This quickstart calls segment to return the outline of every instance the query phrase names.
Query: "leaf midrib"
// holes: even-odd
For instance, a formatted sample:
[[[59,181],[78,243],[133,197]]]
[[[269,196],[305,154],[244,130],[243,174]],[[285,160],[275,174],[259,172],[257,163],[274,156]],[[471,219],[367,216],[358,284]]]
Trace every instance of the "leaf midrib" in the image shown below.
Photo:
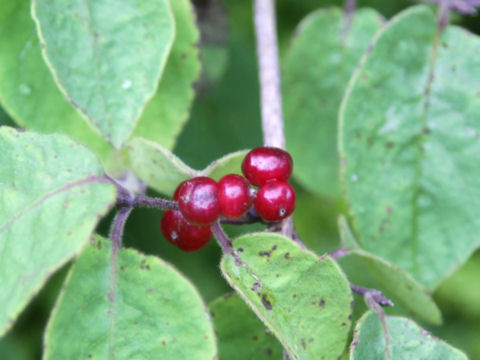
[[[440,42],[442,31],[437,23],[428,66],[428,77],[423,91],[425,95],[423,113],[421,119],[421,126],[417,141],[417,155],[415,165],[415,172],[413,184],[413,189],[414,193],[412,199],[412,244],[413,266],[411,271],[415,276],[415,278],[421,278],[419,274],[418,252],[419,236],[419,218],[420,214],[419,209],[419,198],[421,190],[420,181],[423,175],[422,160],[423,156],[423,146],[425,138],[424,130],[427,128],[428,118],[430,107],[431,88],[435,77],[434,75],[436,62],[438,57],[438,49]]]

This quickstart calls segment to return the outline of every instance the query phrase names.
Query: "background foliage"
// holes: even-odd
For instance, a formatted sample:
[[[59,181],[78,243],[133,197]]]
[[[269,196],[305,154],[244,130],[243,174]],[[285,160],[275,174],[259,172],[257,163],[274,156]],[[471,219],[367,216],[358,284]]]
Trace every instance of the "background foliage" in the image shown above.
[[[257,72],[253,39],[252,10],[250,1],[222,1],[226,19],[221,16],[212,16],[211,11],[221,11],[208,0],[197,0],[198,20],[203,34],[200,49],[206,67],[195,84],[196,96],[187,122],[173,147],[174,153],[193,169],[203,169],[211,162],[230,152],[261,145]],[[159,227],[161,212],[139,209],[134,211],[128,221],[124,237],[125,246],[137,248],[146,254],[156,255],[173,264],[196,285],[207,304],[228,292],[230,288],[219,272],[220,250],[213,241],[204,249],[196,253],[186,254],[171,246],[162,237]],[[464,350],[472,359],[480,358],[480,289],[477,285],[480,272],[480,255],[477,251],[460,270],[448,277],[432,295],[443,315],[443,325],[431,325],[418,321],[421,325],[452,345]],[[340,185],[328,176],[323,189],[313,189],[307,177],[298,176],[296,186],[298,197],[295,219],[299,234],[308,247],[319,254],[336,249],[340,243],[336,215],[340,212],[347,213],[344,201],[336,190]],[[42,336],[47,320],[71,264],[67,264],[49,280],[46,286],[23,313],[11,331],[0,342],[1,359],[9,360],[38,359],[41,355]],[[287,67],[291,48],[292,35],[302,19],[320,6],[341,5],[338,1],[296,0],[277,0],[278,27],[282,62]],[[182,62],[180,52],[187,51],[188,66],[177,65],[177,69],[186,69],[177,93],[186,98],[192,97],[191,85],[197,77],[199,69],[191,45],[196,42],[198,34],[192,29],[185,29],[185,44],[173,43],[172,54],[179,48],[176,62]],[[392,266],[379,264],[373,259],[358,252],[340,261],[351,281],[363,286],[377,287],[388,291],[366,271],[365,258],[376,266]],[[387,19],[413,3],[407,1],[359,0],[359,7],[372,7]],[[51,93],[51,106],[64,106],[66,118],[71,118],[73,123],[80,122],[78,114],[71,111],[52,83],[45,82],[45,67],[42,77],[35,80]],[[34,24],[24,19],[13,29],[0,14],[0,31],[7,29],[18,36],[30,36]],[[25,115],[9,108],[9,114],[16,113],[21,125],[27,117],[34,121],[37,110],[48,119],[49,106],[26,109],[19,107],[18,111],[24,111]],[[153,102],[169,102],[167,93],[162,94],[162,82],[144,116],[159,116]],[[476,18],[454,16],[453,21],[480,34],[480,21]],[[176,135],[185,119],[187,110],[180,107],[172,111],[180,117],[172,120],[171,133]],[[20,82],[5,88],[2,76],[9,75],[0,73],[0,98],[7,98],[9,89],[29,92]],[[387,310],[390,315],[410,316],[411,310],[397,303],[395,308]],[[34,51],[27,65],[37,69],[40,52],[39,44],[33,44]],[[365,309],[362,298],[356,297],[353,320],[358,319]],[[267,336],[261,344],[278,356],[278,344]],[[259,225],[240,229],[226,228],[231,234],[260,230]],[[6,112],[0,109],[0,124],[14,125]],[[100,224],[100,233],[106,236],[111,219],[111,215]],[[98,153],[104,154],[105,144],[97,138],[94,145]],[[0,1],[0,13],[10,7],[13,1]],[[335,143],[337,134],[327,132],[325,142]],[[136,129],[143,135],[153,132],[145,125]],[[170,149],[174,144],[163,139],[154,139]],[[11,50],[0,44],[0,58]],[[175,8],[176,21],[182,17],[182,8]],[[286,93],[287,129],[289,120],[288,97]],[[168,60],[165,66],[175,68],[174,60]],[[329,162],[325,162],[325,174],[331,172]],[[222,309],[217,299],[210,307]],[[375,320],[369,316],[362,325]],[[158,190],[168,193],[171,189],[163,190],[160,184]],[[170,113],[163,115],[170,119],[174,116]],[[29,5],[25,0],[18,7]],[[119,164],[112,161],[112,169]],[[401,318],[391,318],[393,323]],[[162,78],[166,83],[172,79]],[[284,85],[288,87],[288,77]],[[219,350],[228,353],[229,349]]]

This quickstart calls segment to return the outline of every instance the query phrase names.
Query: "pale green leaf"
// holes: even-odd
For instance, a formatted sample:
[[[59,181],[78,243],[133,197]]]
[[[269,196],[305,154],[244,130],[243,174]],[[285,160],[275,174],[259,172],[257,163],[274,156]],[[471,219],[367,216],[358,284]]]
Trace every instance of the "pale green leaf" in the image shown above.
[[[232,173],[241,174],[241,164],[248,150],[239,151],[227,155],[213,162],[206,168],[202,170],[196,170],[183,163],[180,159],[167,149],[157,143],[141,138],[135,138],[126,145],[130,165],[138,177],[149,186],[161,193],[167,195],[172,195],[179,183],[189,178],[197,176],[208,176],[218,181],[222,176]]]
[[[114,268],[112,265],[112,253],[110,241],[97,237],[84,251],[70,271],[66,283],[50,319],[46,332],[44,359],[111,359],[122,360],[147,359],[212,360],[216,354],[215,337],[209,314],[194,286],[177,271],[168,264],[156,257],[143,255],[134,250],[126,249],[119,250]]]
[[[438,32],[435,16],[428,8],[420,6],[409,9],[395,17],[377,37],[371,51],[352,79],[340,112],[340,149],[343,167],[343,180],[349,202],[355,232],[363,249],[382,258],[408,272],[418,281],[431,290],[466,260],[480,244],[480,224],[477,211],[480,206],[480,179],[475,175],[478,168],[480,117],[480,99],[477,86],[480,81],[479,38],[458,27],[450,26],[442,34]]]
[[[193,86],[200,73],[200,64],[198,46],[199,34],[195,21],[195,17],[190,0],[176,0],[170,1],[176,25],[175,40],[157,91],[155,95],[147,105],[137,127],[133,133],[133,137],[138,136],[158,142],[168,149],[172,149],[180,132],[188,117],[195,93]]]
[[[358,9],[353,17],[350,27],[346,28],[346,18],[342,10],[333,7],[326,9],[321,9],[310,14],[299,25],[291,47],[286,55],[283,76],[283,93],[285,101],[285,126],[287,146],[295,160],[294,177],[310,190],[319,194],[331,196],[339,193],[337,142],[337,116],[343,94],[356,65],[367,48],[374,35],[382,25],[382,17],[373,9]]]
[[[260,319],[267,325],[290,354],[293,359],[301,360],[314,359],[337,359],[343,352],[350,328],[351,320],[351,305],[352,297],[348,281],[336,263],[328,257],[319,257],[307,250],[302,250],[292,241],[280,235],[269,233],[255,233],[243,236],[235,240],[233,245],[250,271],[236,264],[232,257],[228,255],[224,256],[221,263],[221,270],[227,280],[250,306]]]
[[[381,286],[381,290],[386,290],[389,297],[395,301],[399,301],[414,315],[423,320],[436,324],[440,324],[442,320],[441,314],[439,309],[433,300],[431,294],[409,274],[403,270],[383,259],[379,257],[361,249],[358,245],[346,222],[345,218],[339,217],[339,228],[344,248],[349,251],[349,256],[360,258],[365,266]]]
[[[26,132],[22,132],[6,127],[0,127],[0,152],[2,159],[0,166],[0,281],[2,288],[0,295],[0,333],[5,332],[13,323],[15,319],[31,298],[41,287],[53,272],[74,256],[79,253],[90,237],[100,217],[105,214],[116,198],[115,188],[104,176],[103,170],[99,162],[92,153],[82,146],[76,144],[63,135],[42,135]]]
[[[282,347],[272,334],[238,295],[234,294],[228,294],[213,301],[209,306],[211,315],[215,326],[215,330],[218,340],[219,358],[231,360],[278,360],[282,359]]]
[[[408,360],[417,359],[440,360],[467,360],[465,354],[433,336],[423,329],[410,319],[390,316],[385,317],[388,334],[388,355],[387,352],[387,344],[384,329],[377,313],[369,311],[358,322],[355,330],[350,357],[351,360]]]
[[[241,167],[242,162],[245,156],[248,152],[248,150],[242,150],[232,153],[228,154],[221,158],[214,161],[206,168],[201,172],[202,175],[210,177],[218,181],[222,177],[228,174],[242,174]]]
[[[37,27],[45,57],[58,83],[70,101],[113,146],[120,148],[133,131],[147,101],[154,95],[174,38],[175,25],[168,0],[119,0],[115,1],[103,0],[74,0],[70,1],[58,0],[37,0],[32,2],[32,11]]]
[[[113,148],[95,131],[82,119],[80,115],[65,98],[57,87],[41,55],[41,48],[36,33],[35,26],[30,14],[30,2],[24,0],[20,1],[0,0],[0,100],[7,111],[18,124],[29,129],[46,133],[63,132],[75,140],[84,144],[96,152],[104,164],[109,164],[114,156]]]
[[[127,144],[127,148],[130,166],[139,178],[148,185],[160,193],[167,195],[172,195],[179,183],[191,177],[197,176],[197,172],[189,167],[167,149],[160,145],[151,141],[141,138],[135,138]]]

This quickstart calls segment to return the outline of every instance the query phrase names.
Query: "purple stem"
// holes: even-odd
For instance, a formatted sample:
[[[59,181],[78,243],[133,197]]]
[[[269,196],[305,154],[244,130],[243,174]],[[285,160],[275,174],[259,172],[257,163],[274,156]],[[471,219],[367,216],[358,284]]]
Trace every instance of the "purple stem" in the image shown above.
[[[373,301],[381,306],[394,306],[394,303],[389,299],[382,294],[379,290],[373,289],[365,288],[352,284],[350,284],[351,290],[355,293],[373,300]]]

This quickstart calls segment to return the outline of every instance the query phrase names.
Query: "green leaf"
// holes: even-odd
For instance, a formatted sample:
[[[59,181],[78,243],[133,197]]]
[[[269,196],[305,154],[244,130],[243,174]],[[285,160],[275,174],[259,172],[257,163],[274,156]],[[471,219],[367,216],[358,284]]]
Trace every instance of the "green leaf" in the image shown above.
[[[130,249],[119,250],[114,267],[112,267],[112,256],[111,243],[97,236],[91,245],[87,247],[71,270],[66,281],[66,285],[59,298],[48,324],[45,340],[45,350],[44,359],[187,359],[212,360],[216,354],[215,336],[208,312],[194,286],[172,267],[155,256],[146,256]]]
[[[48,133],[61,132],[66,134],[75,140],[84,144],[95,151],[105,165],[109,164],[114,156],[113,148],[95,131],[82,119],[80,115],[63,96],[57,87],[41,55],[41,48],[36,33],[35,26],[30,14],[30,3],[26,1],[20,1],[0,0],[0,62],[0,100],[5,109],[14,119],[18,124],[33,130]]]
[[[337,142],[337,116],[341,101],[349,79],[362,55],[366,50],[372,38],[382,25],[382,17],[373,9],[360,9],[356,11],[350,27],[346,30],[346,19],[342,10],[335,8],[317,10],[310,14],[301,22],[285,59],[283,83],[285,106],[285,126],[287,146],[295,160],[294,177],[311,191],[323,195],[331,196],[339,193]]]
[[[44,55],[58,83],[70,101],[107,140],[116,148],[120,148],[133,131],[147,101],[154,95],[174,38],[174,21],[168,0],[152,0],[147,2],[138,0],[100,1],[88,1],[39,0],[32,2],[32,12],[44,51]]]
[[[412,314],[423,320],[439,325],[442,321],[441,312],[433,300],[430,293],[409,274],[396,266],[381,258],[361,249],[358,245],[344,217],[342,215],[339,219],[339,228],[344,248],[349,251],[349,256],[357,257],[361,259],[367,268],[381,286],[382,290],[386,290],[392,299],[400,301]]]
[[[375,312],[369,311],[358,322],[355,330],[354,339],[351,348],[350,360],[381,360],[385,359],[398,360],[423,359],[436,360],[467,360],[465,354],[433,336],[423,329],[410,319],[400,317],[386,316],[386,325],[388,330],[389,348],[390,357],[387,356],[386,337],[379,317]]]
[[[219,179],[228,174],[242,174],[241,167],[242,162],[244,158],[248,152],[248,150],[241,150],[227,155],[213,162],[206,168],[200,173],[204,176],[208,176],[218,181]]]
[[[441,35],[437,29],[435,16],[427,7],[419,6],[405,11],[393,19],[382,33],[378,35],[372,50],[352,79],[340,112],[340,149],[343,167],[343,180],[350,206],[351,214],[360,245],[367,251],[381,257],[408,272],[431,291],[449,274],[462,264],[480,244],[480,223],[477,218],[480,205],[480,178],[475,175],[478,170],[477,156],[480,152],[479,132],[480,128],[480,101],[477,84],[480,80],[480,64],[477,59],[480,48],[480,38],[458,27],[450,26]]]
[[[175,40],[157,91],[155,95],[147,105],[138,125],[133,134],[134,137],[138,136],[158,142],[168,149],[172,149],[179,134],[188,117],[195,93],[193,86],[200,73],[200,64],[198,46],[199,34],[190,0],[175,0],[170,2],[175,19],[176,27]]]
[[[42,135],[26,132],[22,132],[6,127],[0,127],[0,152],[2,159],[0,166],[0,281],[2,288],[0,295],[0,334],[4,333],[13,323],[15,319],[31,298],[38,291],[53,272],[74,256],[79,253],[90,237],[100,217],[105,214],[113,203],[116,195],[115,188],[105,177],[100,164],[93,154],[82,146],[76,144],[63,135]]]
[[[191,168],[183,162],[171,152],[159,144],[142,138],[135,138],[126,145],[130,165],[133,170],[140,179],[155,190],[166,195],[172,195],[179,183],[189,178],[197,176],[207,176],[212,178],[218,180],[225,175],[231,173],[241,174],[241,163],[247,152],[247,150],[238,151],[227,155],[213,162],[206,168],[202,170],[196,170]]]
[[[239,296],[234,294],[228,294],[213,301],[209,306],[218,339],[219,355],[219,359],[238,360],[261,360],[282,359],[282,347],[275,338],[265,327],[265,326]]]
[[[352,297],[348,281],[336,263],[329,257],[320,258],[308,251],[300,249],[294,242],[280,235],[269,233],[256,233],[243,236],[235,240],[233,244],[250,271],[236,264],[231,255],[224,256],[221,262],[222,273],[230,284],[251,307],[260,319],[267,325],[290,354],[293,359],[336,359],[343,353],[351,322],[351,306]],[[256,275],[257,279],[252,274]]]
[[[127,144],[128,157],[131,167],[139,178],[148,185],[157,191],[166,195],[172,195],[179,183],[191,177],[197,176],[197,172],[189,167],[167,149],[160,145],[151,141],[141,138],[135,138]]]

